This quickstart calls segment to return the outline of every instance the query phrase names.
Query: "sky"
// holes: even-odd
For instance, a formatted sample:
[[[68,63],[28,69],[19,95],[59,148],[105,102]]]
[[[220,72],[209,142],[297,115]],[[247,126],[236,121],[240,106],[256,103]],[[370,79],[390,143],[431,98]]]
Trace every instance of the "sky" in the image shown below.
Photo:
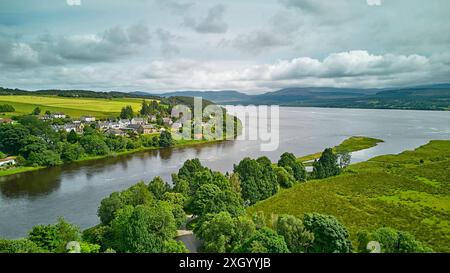
[[[238,90],[251,94],[291,87],[319,86],[365,88],[401,87],[423,84],[450,82],[450,0],[247,0],[199,0],[147,0],[1,0],[0,5],[0,86],[32,90],[56,88],[61,89],[83,89],[107,91],[146,91],[155,93],[179,90]]]

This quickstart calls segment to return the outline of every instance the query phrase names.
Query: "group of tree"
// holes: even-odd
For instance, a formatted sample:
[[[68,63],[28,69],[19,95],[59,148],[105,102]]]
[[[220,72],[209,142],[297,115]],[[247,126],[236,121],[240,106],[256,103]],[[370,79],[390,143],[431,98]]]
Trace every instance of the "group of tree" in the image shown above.
[[[51,123],[42,121],[35,116],[30,115],[17,117],[17,124],[4,124],[0,125],[0,150],[6,154],[18,156],[18,163],[23,165],[36,166],[52,166],[60,164],[64,162],[72,162],[86,157],[95,156],[102,156],[114,153],[137,149],[143,147],[168,147],[174,144],[170,132],[164,132],[161,136],[149,135],[140,135],[120,136],[105,134],[95,128],[95,125],[89,126],[85,126],[83,134],[78,134],[73,131],[69,132],[63,131],[56,132],[51,126]]]
[[[11,112],[15,112],[15,108],[11,105],[7,104],[2,104],[4,105],[0,105],[0,113]]]
[[[261,157],[257,159],[245,158],[237,165],[234,166],[234,172],[240,179],[242,190],[242,196],[249,204],[253,204],[257,202],[268,198],[276,193],[279,187],[287,188],[291,187],[298,182],[302,182],[306,180],[306,172],[305,168],[301,162],[297,161],[294,155],[290,153],[284,153],[281,156],[277,166],[274,166],[268,157]]]

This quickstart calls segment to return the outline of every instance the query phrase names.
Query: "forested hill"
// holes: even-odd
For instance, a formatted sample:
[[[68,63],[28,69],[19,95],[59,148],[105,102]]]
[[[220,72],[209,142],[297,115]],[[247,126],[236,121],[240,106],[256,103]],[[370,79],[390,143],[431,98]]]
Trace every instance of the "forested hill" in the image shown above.
[[[407,109],[430,110],[450,110],[450,84],[436,84],[431,85],[403,88],[381,89],[329,88],[331,87],[317,87],[287,88],[272,92],[256,95],[250,95],[234,91],[195,91],[175,92],[160,94],[157,96],[169,97],[181,94],[188,94],[188,96],[199,96],[219,104],[241,104],[245,105],[252,104],[272,104],[286,106],[327,107],[352,108],[387,109]]]

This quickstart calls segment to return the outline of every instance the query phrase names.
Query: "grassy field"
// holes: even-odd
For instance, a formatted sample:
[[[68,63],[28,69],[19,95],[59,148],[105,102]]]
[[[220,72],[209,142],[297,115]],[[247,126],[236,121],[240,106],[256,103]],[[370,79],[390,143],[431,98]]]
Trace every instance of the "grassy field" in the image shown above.
[[[4,116],[8,116],[30,114],[36,107],[40,107],[43,113],[48,110],[52,112],[63,112],[72,117],[79,117],[85,115],[92,115],[98,118],[117,117],[124,106],[131,105],[134,111],[138,112],[141,107],[142,99],[126,98],[111,99],[91,98],[68,98],[53,96],[0,96],[0,104],[11,104],[16,110],[16,112],[10,113],[5,113]]]
[[[379,139],[361,136],[352,136],[333,148],[334,152],[353,152],[370,148],[375,146],[379,143],[383,142],[383,140]],[[321,152],[304,156],[298,158],[299,161],[303,162],[312,161],[320,158]]]
[[[380,227],[391,227],[409,232],[428,245],[436,251],[445,252],[450,252],[450,141],[433,141],[413,151],[407,151],[397,155],[390,155],[380,156],[364,162],[352,165],[342,175],[321,180],[311,181],[280,192],[276,195],[249,208],[249,213],[263,210],[269,223],[273,215],[286,213],[302,217],[303,213],[316,212],[333,215],[348,227],[352,239],[354,240],[358,231],[363,229],[374,230]]]

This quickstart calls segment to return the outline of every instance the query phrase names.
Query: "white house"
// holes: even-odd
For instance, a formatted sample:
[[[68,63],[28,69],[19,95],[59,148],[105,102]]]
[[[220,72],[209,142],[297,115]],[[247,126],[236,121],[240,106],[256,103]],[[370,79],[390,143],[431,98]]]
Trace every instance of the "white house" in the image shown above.
[[[134,125],[144,125],[146,123],[144,119],[142,118],[134,118],[131,120],[131,124]]]
[[[81,121],[86,123],[95,122],[96,120],[97,119],[93,116],[82,116],[81,119]]]
[[[60,113],[60,112],[58,113],[53,113],[49,116],[53,119],[62,119],[66,118],[66,115],[64,113]]]
[[[11,166],[16,164],[16,160],[15,159],[17,158],[13,157],[7,157],[3,159],[0,159],[0,167]]]

